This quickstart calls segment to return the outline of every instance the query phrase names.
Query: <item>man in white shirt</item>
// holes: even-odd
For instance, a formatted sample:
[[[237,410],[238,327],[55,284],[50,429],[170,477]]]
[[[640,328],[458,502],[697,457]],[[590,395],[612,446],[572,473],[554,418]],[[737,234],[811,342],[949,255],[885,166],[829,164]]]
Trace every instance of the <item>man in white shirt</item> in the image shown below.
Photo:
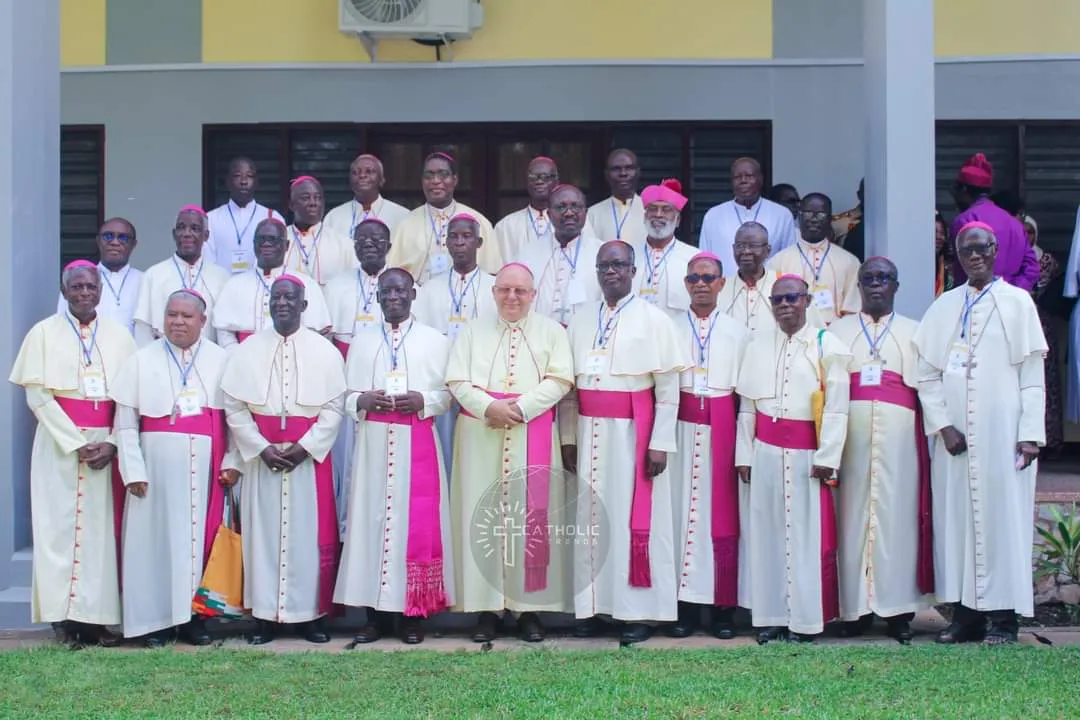
[[[631,150],[619,148],[612,151],[608,156],[605,173],[605,178],[612,191],[612,196],[591,206],[588,211],[587,224],[601,241],[622,240],[636,246],[645,241],[644,208],[640,196],[636,194],[640,176],[640,166],[636,156]]]
[[[256,164],[248,157],[236,157],[230,161],[226,178],[226,185],[230,199],[223,205],[208,212],[209,238],[203,251],[206,259],[232,273],[242,273],[255,267],[253,247],[255,228],[260,220],[269,218],[276,219],[284,224],[283,218],[275,211],[255,201],[254,194],[258,186],[258,178]]]
[[[537,156],[528,163],[526,188],[529,196],[529,204],[524,208],[508,215],[498,222],[495,227],[496,238],[503,258],[505,262],[519,261],[532,245],[544,246],[551,241],[553,229],[549,212],[549,199],[552,191],[559,183],[559,175],[555,161],[545,156]]]
[[[720,259],[724,268],[732,268],[736,266],[732,248],[736,232],[746,221],[755,221],[767,229],[773,255],[794,244],[797,238],[796,229],[791,211],[786,207],[762,197],[763,175],[759,162],[752,158],[744,157],[736,160],[731,167],[731,179],[735,198],[710,209],[704,217],[699,238],[699,246],[701,250],[715,253]]]
[[[100,300],[97,309],[97,316],[110,318],[134,333],[134,315],[142,272],[130,266],[130,257],[137,244],[135,228],[130,221],[119,217],[109,219],[101,226],[97,238],[100,260],[98,267],[101,284]],[[69,305],[61,293],[58,299],[57,312],[63,313]]]
[[[344,237],[353,238],[355,229],[359,223],[370,218],[382,220],[391,230],[410,214],[408,209],[381,196],[381,189],[385,183],[384,168],[380,159],[372,154],[360,154],[350,165],[350,188],[355,198],[330,210],[326,215],[324,223],[327,228]]]

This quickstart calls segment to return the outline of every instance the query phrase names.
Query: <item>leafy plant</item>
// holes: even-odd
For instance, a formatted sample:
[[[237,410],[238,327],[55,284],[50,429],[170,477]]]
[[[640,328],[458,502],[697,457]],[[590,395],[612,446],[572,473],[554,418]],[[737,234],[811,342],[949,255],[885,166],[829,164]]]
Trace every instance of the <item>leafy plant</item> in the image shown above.
[[[1056,505],[1048,507],[1051,518],[1048,528],[1036,523],[1036,530],[1043,541],[1042,555],[1036,560],[1035,576],[1039,578],[1063,576],[1071,582],[1080,583],[1080,515],[1074,502],[1070,512],[1064,515]]]

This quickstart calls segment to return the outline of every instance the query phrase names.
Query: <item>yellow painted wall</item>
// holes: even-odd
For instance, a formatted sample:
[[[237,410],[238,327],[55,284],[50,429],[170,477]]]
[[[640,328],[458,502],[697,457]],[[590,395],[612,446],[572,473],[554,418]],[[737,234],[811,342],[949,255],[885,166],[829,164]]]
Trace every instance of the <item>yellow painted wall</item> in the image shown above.
[[[1080,0],[935,0],[935,51],[938,56],[977,56],[1080,53]]]
[[[61,0],[61,20],[60,37],[62,66],[91,66],[104,65],[106,60],[106,0]]]

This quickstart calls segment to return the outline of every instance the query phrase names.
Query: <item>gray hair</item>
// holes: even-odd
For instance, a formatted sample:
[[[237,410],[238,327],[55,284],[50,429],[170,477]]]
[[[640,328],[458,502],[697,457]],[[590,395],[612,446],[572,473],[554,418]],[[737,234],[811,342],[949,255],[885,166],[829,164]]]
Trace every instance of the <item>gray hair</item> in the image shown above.
[[[69,267],[62,272],[61,281],[61,285],[62,289],[66,290],[73,275],[82,271],[92,272],[100,285],[100,274],[97,266],[80,265],[75,267]]]
[[[166,307],[175,300],[180,299],[192,302],[200,312],[204,315],[206,314],[207,306],[205,299],[200,295],[193,291],[188,289],[181,289],[171,293],[167,299]]]

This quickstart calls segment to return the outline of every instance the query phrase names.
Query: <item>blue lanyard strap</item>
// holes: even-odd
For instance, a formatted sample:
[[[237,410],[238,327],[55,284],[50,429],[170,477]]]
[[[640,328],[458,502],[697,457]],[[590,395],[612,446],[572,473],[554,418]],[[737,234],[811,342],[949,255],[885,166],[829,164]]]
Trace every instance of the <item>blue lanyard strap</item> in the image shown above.
[[[462,306],[469,290],[478,276],[480,270],[478,266],[470,275],[464,286],[460,295],[456,295],[454,289],[454,273],[448,273],[448,285],[455,317],[460,317]],[[474,306],[474,315],[477,310]]]
[[[361,204],[354,199],[352,202],[352,206],[351,210],[352,214],[350,225],[350,230],[349,235],[351,239],[357,225],[357,207]],[[364,211],[360,221],[361,222],[365,221],[375,213],[375,203],[373,203],[370,211]]]
[[[110,291],[114,296],[116,306],[120,308],[122,295],[128,278],[130,274],[131,270],[130,266],[127,266],[120,285],[119,292],[115,289],[108,277],[109,273],[108,269],[102,269],[99,275],[108,287]]]
[[[237,224],[230,205],[226,205],[227,210],[233,225],[236,234],[238,247],[242,247],[242,241],[257,214],[257,204],[252,200],[252,210],[242,232],[239,228]]]
[[[860,312],[859,319],[862,333],[868,344],[871,356],[876,359],[880,357],[880,348],[881,344],[888,335],[890,331],[893,320],[895,317],[895,313],[891,314],[888,322],[882,332],[871,340],[871,336]]]
[[[537,222],[533,215],[531,207],[526,207],[526,212],[534,232],[534,236],[539,240],[542,236],[538,228]],[[551,224],[549,219],[548,225],[545,230],[543,236],[548,236],[551,232]]]
[[[303,259],[303,263],[306,268],[310,267],[311,257],[317,253],[317,248],[324,226],[320,223],[318,231],[313,240],[310,253],[305,249],[301,241],[301,236],[294,224],[293,229],[293,233],[296,245]]]
[[[180,374],[182,387],[186,388],[188,383],[188,379],[191,372],[195,365],[198,353],[201,349],[201,342],[199,342],[193,354],[190,362],[186,366],[183,366],[173,350],[171,343],[166,340],[164,345],[168,355],[170,357]]]
[[[173,254],[173,258],[174,265],[180,278],[182,289],[197,289],[205,264],[200,261],[200,266],[193,282],[189,285],[187,282],[187,274],[181,269],[179,264],[177,261],[177,256]]]
[[[403,346],[405,339],[413,326],[412,322],[408,320],[409,326],[402,335],[399,345],[395,348],[386,331],[386,323],[382,323],[382,331],[384,342],[390,354],[391,362],[391,369],[396,372],[398,365],[398,353]]]
[[[613,218],[615,225],[615,239],[621,239],[621,232],[623,227],[629,216],[634,200],[633,196],[626,205],[626,209],[620,221],[617,213],[615,199],[611,198],[610,202]]]
[[[597,333],[595,338],[594,347],[598,347],[603,348],[608,335],[617,319],[625,307],[633,301],[634,296],[632,295],[619,306],[605,324],[602,319],[606,303],[602,301],[598,309],[597,322]]]
[[[576,268],[580,254],[582,242],[580,237],[576,240],[577,244],[574,253],[574,257],[572,261],[564,248],[560,243],[559,249],[563,257],[567,262],[571,269],[571,277],[573,277],[576,272]]]
[[[269,295],[271,288],[271,284],[267,283],[263,276],[263,272],[261,268],[255,267],[252,271],[258,279],[264,290],[267,295]]]
[[[739,205],[737,201],[733,201],[733,209],[740,227],[745,222],[742,217],[739,209]],[[752,221],[757,221],[763,203],[759,197]]]
[[[976,304],[991,290],[996,278],[990,282],[972,301],[965,291],[965,300],[964,307],[961,319],[961,332],[960,336],[962,340],[968,336],[970,329],[971,313]]]
[[[820,261],[816,267],[812,263],[800,244],[796,245],[803,260],[806,265],[811,271],[813,276],[814,284],[817,285],[832,246],[831,242],[826,239],[821,242],[827,243],[826,248],[822,256]]]
[[[449,219],[445,225],[440,229],[437,225],[434,214],[432,213],[430,205],[428,206],[427,211],[429,222],[433,232],[435,246],[441,248],[443,244],[441,241],[443,231],[448,227]],[[454,212],[447,212],[448,217],[453,217]],[[456,203],[453,206],[456,211]]]
[[[658,272],[662,271],[669,256],[675,247],[676,242],[673,238],[657,263],[655,267],[652,264],[652,249],[646,243],[645,251],[645,255],[647,282],[650,286],[653,284],[653,279]]]
[[[368,315],[373,299],[374,301],[375,294],[373,293],[369,295],[366,289],[366,274],[362,269],[357,271],[358,287],[358,295],[361,300],[364,313]]]
[[[694,339],[699,351],[699,367],[705,368],[707,364],[706,361],[706,352],[711,340],[711,336],[720,313],[715,309],[704,341],[700,338],[697,325],[691,311],[687,310],[687,319],[690,325]]]
[[[87,367],[91,366],[93,361],[93,352],[96,345],[96,335],[98,328],[98,323],[94,321],[89,346],[84,342],[81,334],[78,328],[69,316],[66,316],[68,322],[76,336],[80,345],[80,349]]]

